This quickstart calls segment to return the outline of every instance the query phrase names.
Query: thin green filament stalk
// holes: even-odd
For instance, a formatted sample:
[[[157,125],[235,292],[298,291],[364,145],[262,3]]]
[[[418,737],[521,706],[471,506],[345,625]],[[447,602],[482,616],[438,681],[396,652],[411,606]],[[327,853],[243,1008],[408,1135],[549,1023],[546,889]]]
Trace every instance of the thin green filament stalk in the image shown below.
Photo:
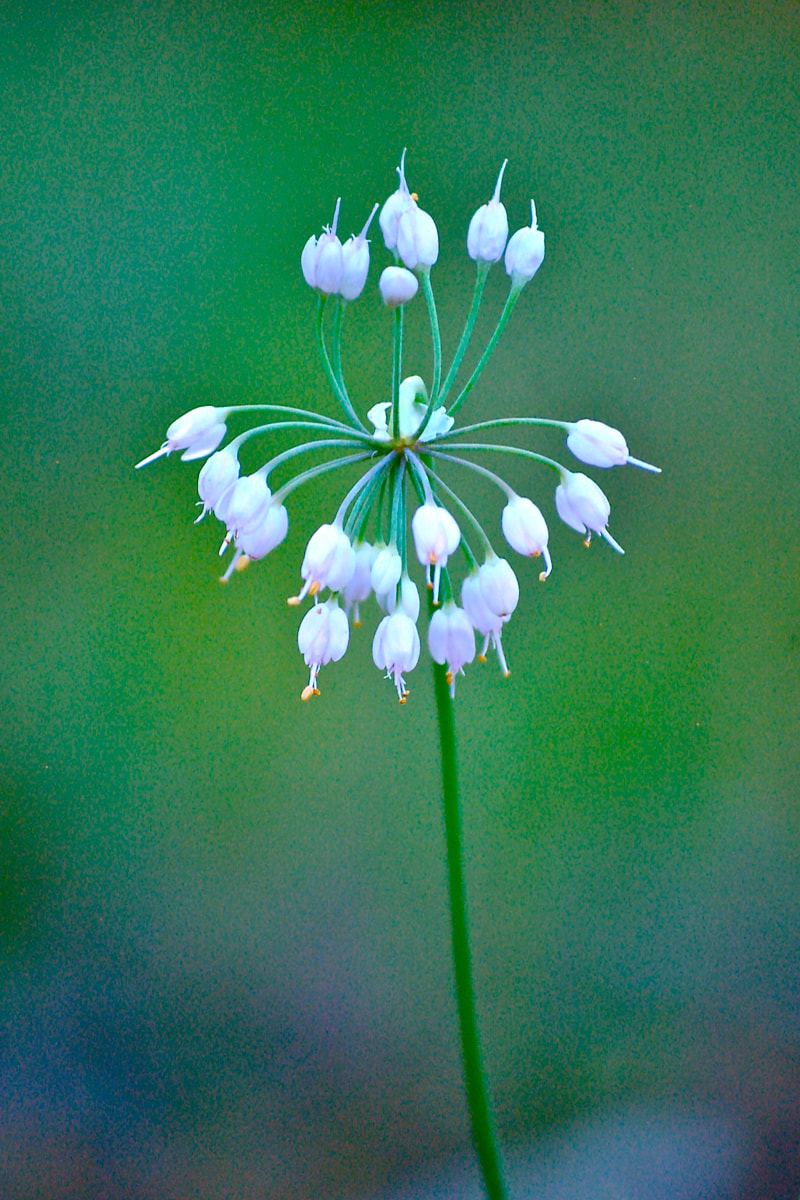
[[[474,1142],[489,1200],[506,1200],[506,1192],[481,1065],[479,1039],[472,981],[471,960],[462,861],[454,712],[445,666],[434,663],[434,681],[440,740],[451,921],[452,947],[466,1089]],[[429,612],[433,604],[429,599]]]

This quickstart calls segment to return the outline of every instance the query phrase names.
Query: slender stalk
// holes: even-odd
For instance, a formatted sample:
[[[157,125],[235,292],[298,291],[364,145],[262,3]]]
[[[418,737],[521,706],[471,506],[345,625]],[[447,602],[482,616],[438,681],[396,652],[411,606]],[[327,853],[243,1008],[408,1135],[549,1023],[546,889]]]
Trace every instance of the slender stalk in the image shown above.
[[[439,403],[443,404],[454,382],[470,341],[474,328],[484,289],[491,265],[487,263],[479,263],[477,267],[476,280],[471,307],[460,342],[442,387],[439,398]]]
[[[512,285],[497,325],[478,363],[464,387],[447,412],[453,416],[457,411],[478,379],[489,360],[496,346],[521,292],[521,288]]]
[[[402,353],[404,314],[404,306],[401,305],[394,309],[393,329],[392,389],[392,433],[395,438],[399,438],[399,389],[401,381],[402,365]]]
[[[434,682],[440,738],[453,957],[466,1089],[474,1143],[489,1200],[506,1200],[506,1192],[481,1065],[479,1039],[472,981],[471,961],[462,864],[454,712],[445,665],[434,664]]]
[[[330,385],[341,407],[353,428],[367,432],[366,428],[356,413],[344,387],[340,384],[330,360],[324,338],[323,319],[327,297],[320,295],[318,302],[315,329],[318,347],[324,370]]]
[[[420,268],[419,274],[428,311],[433,345],[433,372],[430,403],[431,411],[438,398],[441,376],[442,360],[441,339],[437,311],[430,280],[430,267]]]

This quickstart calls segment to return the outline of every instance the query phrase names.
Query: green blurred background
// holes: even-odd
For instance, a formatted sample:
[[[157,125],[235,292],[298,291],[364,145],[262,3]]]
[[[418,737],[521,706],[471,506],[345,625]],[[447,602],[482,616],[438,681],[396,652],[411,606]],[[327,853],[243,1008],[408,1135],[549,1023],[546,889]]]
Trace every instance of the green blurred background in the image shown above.
[[[486,1066],[508,1161],[530,1155],[530,1188],[548,1146],[598,1162],[608,1129],[621,1130],[605,1185],[574,1185],[572,1198],[628,1195],[614,1179],[643,1145],[637,1130],[683,1129],[707,1138],[686,1196],[797,1197],[800,1172],[800,939],[798,795],[797,314],[800,10],[797,4],[351,4],[4,3],[0,25],[0,371],[6,559],[3,575],[1,1193],[21,1197],[365,1198],[389,1193],[426,1170],[432,1190],[460,1161],[474,1189],[452,993],[432,683],[422,660],[405,710],[370,661],[373,612],[307,706],[291,594],[306,538],[339,502],[340,480],[299,493],[288,541],[271,559],[218,587],[218,526],[192,527],[197,470],[171,457],[136,475],[131,465],[160,444],[167,423],[194,404],[281,400],[333,411],[313,348],[313,299],[299,273],[299,250],[343,196],[341,233],[357,232],[373,202],[387,196],[404,145],[410,183],[439,224],[442,253],[434,274],[446,347],[458,337],[473,279],[463,245],[468,221],[509,157],[503,194],[513,228],[525,223],[533,193],[548,251],[466,413],[595,417],[624,429],[633,453],[663,466],[660,478],[628,470],[602,476],[626,558],[581,541],[554,518],[550,480],[515,462],[508,477],[551,516],[554,574],[544,587],[518,559],[523,598],[504,639],[513,676],[477,664],[457,686],[467,875]],[[348,318],[347,369],[364,407],[385,397],[390,339],[374,284],[387,258],[377,238],[369,287]],[[638,1197],[656,1195],[688,1144],[679,1137]],[[492,277],[479,332],[487,336],[506,289]],[[490,523],[500,503],[479,484],[470,495]],[[596,1129],[596,1149],[583,1152],[570,1131]]]

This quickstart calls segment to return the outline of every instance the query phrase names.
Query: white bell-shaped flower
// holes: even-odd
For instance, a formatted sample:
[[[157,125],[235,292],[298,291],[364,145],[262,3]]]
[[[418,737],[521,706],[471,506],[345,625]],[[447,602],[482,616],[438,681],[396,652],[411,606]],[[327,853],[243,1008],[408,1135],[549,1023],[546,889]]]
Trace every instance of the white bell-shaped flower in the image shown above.
[[[403,267],[391,266],[384,269],[379,279],[379,288],[383,302],[388,308],[392,309],[409,302],[417,293],[419,284],[417,279],[412,272]]]
[[[226,535],[219,552],[221,556],[234,538],[248,528],[257,525],[266,513],[271,501],[271,494],[264,473],[257,473],[240,478],[224,493],[215,506],[215,514],[226,524]]]
[[[486,204],[481,205],[471,219],[467,237],[467,247],[469,256],[473,261],[491,264],[498,262],[502,256],[508,237],[509,228],[506,210],[499,198],[503,174],[508,161],[506,158],[501,167],[492,199]]]
[[[459,545],[461,535],[456,521],[447,510],[428,500],[416,510],[412,519],[412,532],[418,561],[426,567],[426,584],[431,587],[431,574],[430,567],[434,567],[433,582],[433,603],[438,604],[440,572]]]
[[[342,277],[343,267],[342,246],[336,232],[341,199],[337,199],[332,225],[317,239],[314,235],[307,240],[301,255],[301,266],[304,277],[309,286],[326,295],[339,293]]]
[[[555,501],[558,514],[565,523],[585,537],[585,543],[588,547],[593,531],[601,536],[620,554],[624,554],[624,550],[609,533],[606,526],[610,515],[610,502],[596,483],[584,474],[564,470],[555,493]]]
[[[538,228],[534,201],[531,199],[531,225],[515,232],[508,242],[505,253],[505,268],[512,281],[512,285],[520,288],[532,279],[543,261],[545,252],[544,235]]]
[[[544,580],[552,571],[552,564],[548,548],[548,531],[546,523],[539,508],[530,499],[514,494],[502,512],[501,521],[503,533],[510,546],[520,554],[530,557],[544,556],[545,570],[540,573],[540,580]]]
[[[200,515],[195,519],[197,524],[210,510],[215,510],[224,495],[239,480],[240,466],[236,452],[228,446],[211,455],[203,466],[198,477],[198,492],[203,506]]]
[[[290,605],[298,605],[308,593],[313,596],[322,588],[328,587],[333,593],[344,589],[352,577],[355,570],[355,555],[349,539],[338,524],[323,524],[309,540],[301,567],[301,576],[305,582],[298,596],[289,598]]]
[[[376,548],[368,542],[360,541],[353,546],[354,560],[354,569],[352,577],[343,590],[342,594],[345,610],[349,618],[350,610],[354,610],[353,623],[355,629],[360,626],[360,604],[368,598],[371,592],[371,569],[376,553]]]
[[[401,602],[390,615],[385,616],[379,624],[373,639],[372,653],[375,665],[393,679],[401,705],[405,703],[408,693],[403,675],[415,667],[418,661],[420,652],[420,641],[415,622],[405,609],[401,597]]]
[[[339,293],[345,300],[352,301],[360,296],[365,285],[370,263],[369,246],[366,236],[371,222],[377,210],[376,204],[357,238],[350,237],[342,247],[342,272],[339,287]]]
[[[250,560],[256,561],[262,559],[285,540],[288,530],[288,514],[286,508],[282,505],[270,503],[255,522],[251,523],[236,536],[236,546],[246,554]]]
[[[183,451],[181,458],[183,462],[205,457],[215,450],[226,434],[225,420],[230,410],[211,406],[200,406],[186,413],[171,423],[166,432],[166,439],[160,448],[136,464],[136,470],[162,457],[179,450]]]
[[[502,672],[507,678],[509,673],[502,645],[502,627],[508,621],[518,602],[519,588],[513,571],[505,560],[492,556],[478,570],[474,570],[465,580],[462,586],[462,605],[473,627],[484,637],[484,644],[479,659],[484,662],[490,639],[495,648]]]
[[[298,631],[298,646],[310,671],[309,682],[300,695],[304,701],[319,694],[317,686],[317,676],[321,667],[332,661],[338,661],[346,652],[349,640],[349,627],[347,618],[334,597],[322,603],[318,603],[305,614]]]
[[[567,446],[573,455],[587,465],[604,468],[629,464],[659,474],[661,469],[630,456],[625,438],[621,432],[603,423],[589,419],[582,419],[568,426]]]
[[[455,693],[455,679],[457,674],[464,674],[463,667],[473,661],[475,654],[475,642],[473,626],[465,611],[450,600],[432,614],[428,630],[428,644],[431,656],[436,663],[447,665],[447,678],[450,688],[451,698]]]

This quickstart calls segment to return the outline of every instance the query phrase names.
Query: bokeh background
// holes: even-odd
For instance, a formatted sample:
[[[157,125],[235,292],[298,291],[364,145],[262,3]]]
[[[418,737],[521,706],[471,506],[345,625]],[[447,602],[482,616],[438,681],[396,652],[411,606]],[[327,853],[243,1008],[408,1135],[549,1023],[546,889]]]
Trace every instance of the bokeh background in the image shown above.
[[[503,195],[514,229],[535,196],[548,251],[467,411],[472,418],[516,412],[603,419],[625,430],[633,453],[663,465],[660,478],[628,470],[603,475],[625,559],[580,539],[554,519],[550,479],[515,461],[508,477],[552,515],[553,577],[518,559],[523,598],[504,639],[513,675],[476,665],[457,686],[466,867],[486,1068],[515,1194],[546,1197],[793,1197],[800,1193],[800,832],[798,828],[798,191],[800,12],[796,3],[306,3],[4,3],[0,20],[0,368],[4,537],[2,674],[0,1191],[4,1197],[261,1198],[479,1195],[462,1092],[451,978],[432,681],[421,663],[405,710],[370,661],[374,612],[306,706],[291,595],[307,535],[335,511],[341,480],[306,489],[292,505],[290,540],[270,559],[219,588],[218,527],[192,525],[197,470],[172,458],[134,474],[173,418],[196,404],[277,400],[334,411],[313,349],[313,300],[299,273],[299,250],[341,197],[345,236],[395,187],[394,166],[407,145],[409,182],[439,224],[442,252],[434,273],[446,347],[455,345],[472,288],[465,226],[509,157]],[[386,255],[377,239],[369,288],[348,316],[346,367],[365,408],[387,394],[390,334],[374,285]],[[489,283],[479,334],[487,336],[506,291],[501,270]],[[489,523],[498,520],[500,499],[476,484],[470,495]]]

